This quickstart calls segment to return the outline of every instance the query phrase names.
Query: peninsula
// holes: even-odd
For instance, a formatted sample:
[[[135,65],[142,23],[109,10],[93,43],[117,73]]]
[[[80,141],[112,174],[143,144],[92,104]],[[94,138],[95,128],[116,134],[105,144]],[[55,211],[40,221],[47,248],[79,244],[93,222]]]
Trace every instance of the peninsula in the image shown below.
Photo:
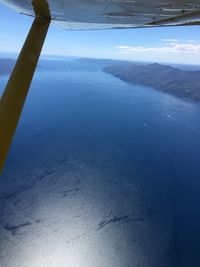
[[[200,99],[200,71],[192,71],[179,69],[171,66],[154,63],[152,64],[145,65],[133,64],[108,65],[103,68],[103,72],[109,73],[119,78],[124,81],[128,82],[132,84],[137,84],[151,87],[155,89],[178,97],[185,100],[198,102]]]

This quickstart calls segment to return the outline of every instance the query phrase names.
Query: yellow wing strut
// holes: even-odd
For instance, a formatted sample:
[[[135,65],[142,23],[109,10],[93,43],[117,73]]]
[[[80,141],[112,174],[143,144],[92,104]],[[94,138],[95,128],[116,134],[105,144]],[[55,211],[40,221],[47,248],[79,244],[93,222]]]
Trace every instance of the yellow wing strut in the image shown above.
[[[19,120],[32,79],[42,48],[49,26],[50,22],[50,18],[36,17],[33,23],[26,40],[24,44],[15,66],[10,77],[6,87],[0,100],[0,171],[2,171],[6,158],[13,137]]]

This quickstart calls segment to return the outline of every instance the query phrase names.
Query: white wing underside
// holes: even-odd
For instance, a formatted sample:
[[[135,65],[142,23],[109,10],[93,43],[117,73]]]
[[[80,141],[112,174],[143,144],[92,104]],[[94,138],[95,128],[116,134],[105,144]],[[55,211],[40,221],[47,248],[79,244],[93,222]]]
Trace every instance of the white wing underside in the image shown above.
[[[170,0],[166,1],[162,0],[47,0],[43,0],[48,4],[52,20],[53,23],[60,26],[65,29],[74,30],[108,29],[117,28],[135,28],[142,27],[165,26],[188,25],[196,25],[200,24],[200,1],[194,0],[187,1],[185,0]],[[16,10],[17,12],[32,16],[35,16],[33,5],[31,0],[0,0],[0,2]]]

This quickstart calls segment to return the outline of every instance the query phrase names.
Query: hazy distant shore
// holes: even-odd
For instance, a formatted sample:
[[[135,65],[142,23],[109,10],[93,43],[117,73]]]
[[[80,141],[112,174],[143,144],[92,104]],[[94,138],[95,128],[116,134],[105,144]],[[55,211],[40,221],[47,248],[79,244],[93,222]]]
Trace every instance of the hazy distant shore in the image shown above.
[[[151,64],[137,62],[133,62],[118,60],[104,59],[82,58],[77,59],[77,61],[91,63],[98,63],[103,64],[103,71],[112,75],[126,82],[133,84],[137,84],[151,87],[155,89],[175,96],[187,101],[200,102],[200,71],[198,67],[186,65],[180,66],[159,64],[155,63]],[[16,60],[11,58],[0,58],[0,76],[2,76],[10,74],[15,64]]]
[[[14,59],[6,58],[5,59],[3,58],[1,59],[0,60],[0,74],[1,76],[9,74],[12,70],[14,66],[15,62],[15,60]]]

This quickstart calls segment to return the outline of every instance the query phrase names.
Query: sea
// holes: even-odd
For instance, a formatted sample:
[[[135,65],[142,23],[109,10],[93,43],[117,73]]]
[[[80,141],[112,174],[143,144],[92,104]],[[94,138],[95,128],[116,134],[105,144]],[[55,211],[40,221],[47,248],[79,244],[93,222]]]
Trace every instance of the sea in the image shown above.
[[[200,267],[200,104],[188,102],[145,86],[129,84],[103,71],[104,66],[109,63],[96,60],[82,60],[72,57],[54,57],[47,56],[40,59],[2,176],[0,178],[0,267],[158,267]],[[0,76],[0,92],[1,94],[9,76]]]

